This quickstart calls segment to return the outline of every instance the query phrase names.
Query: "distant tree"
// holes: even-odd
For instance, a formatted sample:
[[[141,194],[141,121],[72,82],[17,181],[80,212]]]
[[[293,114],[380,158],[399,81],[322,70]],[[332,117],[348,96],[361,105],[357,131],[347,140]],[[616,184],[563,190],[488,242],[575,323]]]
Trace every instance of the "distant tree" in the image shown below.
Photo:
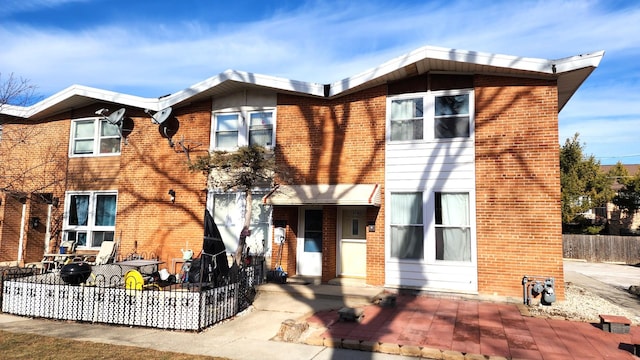
[[[240,265],[242,260],[246,243],[246,237],[250,235],[252,192],[256,186],[272,186],[276,168],[273,154],[261,146],[252,145],[250,146],[242,146],[234,151],[213,151],[192,161],[189,166],[192,171],[201,171],[208,177],[208,186],[226,191],[230,190],[244,192],[246,202],[243,228],[240,235],[235,257],[236,264]]]
[[[629,173],[628,171],[621,162],[618,162],[609,170],[607,175],[615,182],[617,181],[618,183],[622,184],[621,180],[623,180],[628,177],[629,177]]]
[[[577,132],[572,138],[566,139],[565,144],[561,146],[560,153],[562,216],[562,225],[569,225],[582,222],[582,214],[592,208],[603,206],[613,198],[612,179],[600,169],[600,163],[592,156],[585,156],[583,152],[584,148],[579,139],[579,135]]]
[[[629,176],[628,173],[620,163],[618,163],[625,171],[618,176],[618,183],[622,185],[613,199],[613,203],[623,212],[627,215],[631,216],[640,209],[640,171],[633,176]]]

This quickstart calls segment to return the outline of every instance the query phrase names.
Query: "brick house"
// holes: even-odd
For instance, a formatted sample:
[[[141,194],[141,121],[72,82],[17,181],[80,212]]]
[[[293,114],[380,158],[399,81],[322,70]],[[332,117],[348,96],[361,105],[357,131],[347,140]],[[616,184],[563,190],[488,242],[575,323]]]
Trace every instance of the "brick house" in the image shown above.
[[[315,276],[326,282],[337,277],[361,277],[369,284],[453,292],[514,297],[521,296],[523,275],[551,276],[563,282],[559,168],[558,113],[600,62],[603,52],[553,60],[527,58],[425,46],[358,75],[329,84],[310,83],[229,70],[182,91],[159,98],[143,98],[75,85],[29,107],[4,106],[0,111],[4,147],[18,130],[34,129],[32,136],[12,148],[11,155],[35,166],[49,160],[59,167],[42,173],[42,183],[4,189],[0,211],[0,261],[37,261],[45,247],[52,249],[62,239],[76,239],[79,251],[95,251],[102,241],[119,241],[120,253],[152,252],[168,264],[186,248],[201,249],[204,209],[212,211],[228,251],[234,252],[246,205],[241,195],[207,188],[204,175],[187,171],[186,161],[211,149],[230,149],[243,144],[260,144],[272,149],[282,172],[276,186],[255,189],[251,237],[247,240],[250,252],[271,254],[273,267],[281,251],[281,264],[290,275]],[[119,131],[95,111],[102,108],[126,110]],[[149,116],[171,107],[168,119],[157,125]],[[561,286],[556,291],[560,300],[565,295]],[[35,217],[40,219],[38,226],[29,226]]]

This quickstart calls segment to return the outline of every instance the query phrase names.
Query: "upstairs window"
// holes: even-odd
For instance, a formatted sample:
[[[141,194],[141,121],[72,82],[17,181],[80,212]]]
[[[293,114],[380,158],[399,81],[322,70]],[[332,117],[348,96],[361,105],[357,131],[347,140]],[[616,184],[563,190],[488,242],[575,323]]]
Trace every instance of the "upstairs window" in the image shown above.
[[[239,122],[240,114],[236,113],[231,114],[219,114],[215,116],[216,123],[215,142],[217,148],[232,148],[238,146],[239,126]]]
[[[391,100],[391,106],[390,133],[392,141],[403,140],[419,140],[423,138],[423,124],[424,120],[423,109],[423,98],[413,98],[411,99],[407,99]]]
[[[440,96],[435,97],[435,116],[434,127],[435,138],[450,138],[469,137],[470,132],[469,99],[469,94],[462,95]]]
[[[85,156],[106,155],[119,154],[121,140],[117,125],[110,124],[108,121],[99,119],[85,119],[72,121],[71,144],[71,156]]]
[[[407,94],[390,97],[388,101],[389,141],[394,142],[406,142],[427,141],[445,139],[462,139],[471,137],[472,129],[472,122],[473,104],[470,90],[457,90],[455,91],[441,91],[416,94]]]
[[[275,146],[275,111],[252,108],[241,108],[240,111],[230,112],[214,112],[213,117],[214,124],[213,125],[214,132],[211,139],[214,149],[231,150],[239,146],[252,145],[260,145],[269,148]]]
[[[249,145],[259,145],[268,147],[273,145],[273,112],[269,111],[265,111],[261,112],[256,112],[250,113],[249,120]]]

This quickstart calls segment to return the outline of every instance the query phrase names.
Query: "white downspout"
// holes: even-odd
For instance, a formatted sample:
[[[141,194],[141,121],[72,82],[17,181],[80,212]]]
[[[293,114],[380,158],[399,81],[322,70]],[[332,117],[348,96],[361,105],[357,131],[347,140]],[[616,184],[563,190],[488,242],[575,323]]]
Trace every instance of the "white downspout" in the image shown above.
[[[22,205],[22,212],[21,223],[19,240],[18,253],[18,259],[17,257],[18,264],[22,264],[23,254],[23,248],[25,231],[25,221],[26,207],[26,203]]]
[[[44,246],[44,250],[43,248],[44,253],[49,253],[51,233],[51,225],[52,209],[53,205],[49,203],[48,208],[47,219],[46,224],[46,228]]]

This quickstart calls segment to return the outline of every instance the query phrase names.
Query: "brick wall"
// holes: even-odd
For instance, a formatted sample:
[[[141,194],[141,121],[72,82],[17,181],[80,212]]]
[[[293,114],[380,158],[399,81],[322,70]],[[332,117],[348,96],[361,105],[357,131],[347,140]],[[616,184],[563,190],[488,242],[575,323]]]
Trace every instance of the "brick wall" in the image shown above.
[[[476,121],[475,128],[476,154],[476,193],[479,293],[522,297],[522,276],[553,276],[557,284],[563,284],[562,245],[560,208],[559,149],[556,82],[550,81],[484,76],[475,76]],[[558,300],[564,299],[564,286],[557,286]]]
[[[282,184],[355,184],[359,183],[384,184],[384,163],[386,86],[380,86],[332,101],[287,95],[278,95],[278,116],[276,160],[285,175],[280,180]],[[369,220],[376,221],[377,233],[367,233],[367,283],[381,285],[384,280],[384,242],[383,235],[384,223],[381,209],[368,209]],[[336,271],[335,207],[324,207],[325,233],[324,245],[328,247],[323,253],[323,281],[335,277]],[[295,245],[290,242],[287,248],[287,269],[291,275],[295,266]],[[274,220],[280,211],[277,206],[274,212]]]
[[[0,170],[3,182],[0,187],[6,190],[2,206],[4,211],[0,217],[0,261],[13,261],[17,260],[22,218],[22,203],[9,193],[23,193],[26,200],[23,246],[23,262],[41,261],[44,248],[47,211],[41,199],[30,195],[34,193],[49,193],[56,197],[63,197],[64,191],[68,148],[69,122],[63,121],[64,115],[43,121],[12,119],[5,119],[0,147]],[[62,218],[62,209],[52,208],[52,236],[55,236]],[[29,220],[33,217],[40,217],[41,225],[34,229],[29,226]]]
[[[210,100],[190,105],[188,114],[178,110],[171,115],[179,120],[179,130],[173,138],[175,145],[170,148],[168,140],[161,136],[158,125],[152,123],[146,114],[133,114],[135,125],[134,130],[128,138],[128,145],[123,145],[117,182],[113,185],[118,189],[118,217],[116,227],[116,237],[121,239],[120,252],[123,255],[136,251],[140,253],[154,253],[166,262],[169,269],[171,258],[182,258],[181,249],[193,249],[195,258],[202,249],[204,212],[206,200],[206,179],[201,173],[188,171],[186,154],[178,142],[184,140],[185,146],[191,149],[189,156],[194,159],[208,150],[211,118],[211,105]],[[175,203],[171,202],[168,192],[171,188],[176,192]]]
[[[68,139],[71,119],[95,116],[95,110],[101,107],[116,110],[113,104],[96,104],[64,113],[37,123],[13,124],[3,124],[3,145],[9,144],[8,137],[13,129],[32,132],[29,141],[11,150],[13,161],[33,167],[33,163],[54,155],[59,158],[61,167],[40,167],[40,172],[30,180],[36,188],[35,180],[53,182],[48,174],[56,174],[61,181],[49,187],[41,187],[40,192],[51,192],[60,199],[59,207],[54,209],[54,219],[57,223],[53,235],[51,250],[55,250],[55,245],[60,239],[60,233],[55,231],[60,229],[64,207],[65,190],[118,190],[118,197],[115,239],[121,240],[120,255],[134,252],[154,254],[166,262],[168,268],[172,258],[182,258],[181,249],[192,248],[197,255],[202,248],[203,234],[203,220],[206,197],[206,182],[203,174],[190,172],[187,167],[187,156],[178,142],[184,140],[183,144],[191,150],[189,154],[193,159],[208,150],[211,118],[211,101],[204,101],[190,105],[187,114],[179,110],[172,115],[179,121],[179,129],[173,139],[176,144],[172,147],[159,131],[159,126],[152,123],[148,115],[140,110],[127,109],[124,119],[134,127],[127,139],[127,143],[121,142],[121,156],[73,158],[68,158]],[[0,242],[2,254],[17,254],[20,212],[13,202],[5,203]],[[29,242],[23,246],[33,255],[43,246],[43,225],[37,229],[27,229]],[[38,215],[44,221],[42,206],[28,206],[27,218]],[[168,189],[174,189],[176,193],[176,203],[169,202]],[[15,255],[11,255],[4,261],[15,260]],[[42,259],[41,250],[36,260]]]

